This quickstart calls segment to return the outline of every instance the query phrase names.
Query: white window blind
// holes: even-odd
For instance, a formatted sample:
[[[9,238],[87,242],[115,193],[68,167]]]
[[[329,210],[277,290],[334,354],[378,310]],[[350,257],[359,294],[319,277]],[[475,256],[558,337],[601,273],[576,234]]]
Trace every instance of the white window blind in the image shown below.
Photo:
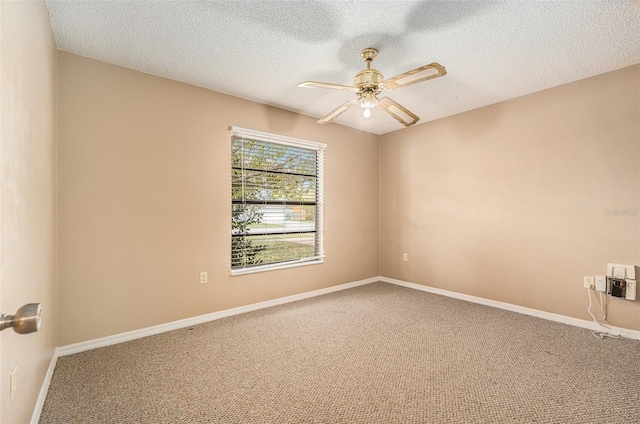
[[[231,263],[232,273],[250,272],[312,262],[322,262],[322,211],[324,144],[250,130],[232,127],[232,182]]]

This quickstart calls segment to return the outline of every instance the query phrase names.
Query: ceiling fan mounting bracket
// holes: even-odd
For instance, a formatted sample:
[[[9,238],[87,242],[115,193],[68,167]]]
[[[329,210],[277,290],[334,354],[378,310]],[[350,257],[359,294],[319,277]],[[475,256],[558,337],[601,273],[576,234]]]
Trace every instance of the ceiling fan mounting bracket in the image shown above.
[[[375,59],[378,53],[378,51],[374,48],[366,48],[362,50],[361,55],[365,62],[368,64]]]

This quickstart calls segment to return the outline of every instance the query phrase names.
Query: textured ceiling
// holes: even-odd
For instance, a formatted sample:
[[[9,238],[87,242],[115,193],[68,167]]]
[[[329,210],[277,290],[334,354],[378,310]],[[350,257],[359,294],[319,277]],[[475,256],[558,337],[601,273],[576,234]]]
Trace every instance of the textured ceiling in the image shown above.
[[[428,63],[437,62],[447,67],[447,76],[395,90],[386,94],[418,115],[422,123],[609,71],[640,63],[640,1],[513,1],[499,2],[477,1],[349,1],[345,0],[311,1],[239,0],[235,1],[89,1],[48,0],[48,4],[53,29],[59,49],[144,72],[165,77],[319,118],[355,96],[349,92],[295,87],[299,81],[312,80],[351,85],[355,74],[365,67],[359,53],[365,47],[376,47],[380,53],[372,65],[388,78]],[[336,119],[338,123],[381,135],[404,127],[378,108],[370,119],[364,119],[360,108],[354,107]]]

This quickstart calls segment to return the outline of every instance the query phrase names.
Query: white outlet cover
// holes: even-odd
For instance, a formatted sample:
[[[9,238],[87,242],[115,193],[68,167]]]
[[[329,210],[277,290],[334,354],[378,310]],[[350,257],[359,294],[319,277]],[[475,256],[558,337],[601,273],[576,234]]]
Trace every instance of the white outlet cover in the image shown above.
[[[10,376],[10,391],[9,395],[10,399],[9,398],[11,404],[12,403],[14,399],[15,395],[15,392],[17,388],[17,367],[16,367],[11,371]]]
[[[595,289],[600,292],[606,292],[606,277],[604,276],[596,276],[595,279]]]
[[[583,284],[584,288],[593,288],[594,286],[594,277],[590,276],[584,276],[584,280]]]

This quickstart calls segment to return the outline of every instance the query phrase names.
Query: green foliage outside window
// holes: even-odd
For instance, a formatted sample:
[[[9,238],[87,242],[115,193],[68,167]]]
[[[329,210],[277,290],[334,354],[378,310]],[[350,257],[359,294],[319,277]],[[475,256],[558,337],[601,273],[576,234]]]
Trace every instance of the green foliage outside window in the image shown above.
[[[232,268],[240,268],[255,265],[282,262],[316,256],[315,236],[317,175],[317,153],[312,150],[267,142],[233,137],[232,145]],[[265,221],[265,211],[272,211],[279,207],[282,212],[281,222]],[[296,231],[287,226],[287,221],[307,222],[306,227],[309,231]],[[271,232],[280,234],[266,234]]]

